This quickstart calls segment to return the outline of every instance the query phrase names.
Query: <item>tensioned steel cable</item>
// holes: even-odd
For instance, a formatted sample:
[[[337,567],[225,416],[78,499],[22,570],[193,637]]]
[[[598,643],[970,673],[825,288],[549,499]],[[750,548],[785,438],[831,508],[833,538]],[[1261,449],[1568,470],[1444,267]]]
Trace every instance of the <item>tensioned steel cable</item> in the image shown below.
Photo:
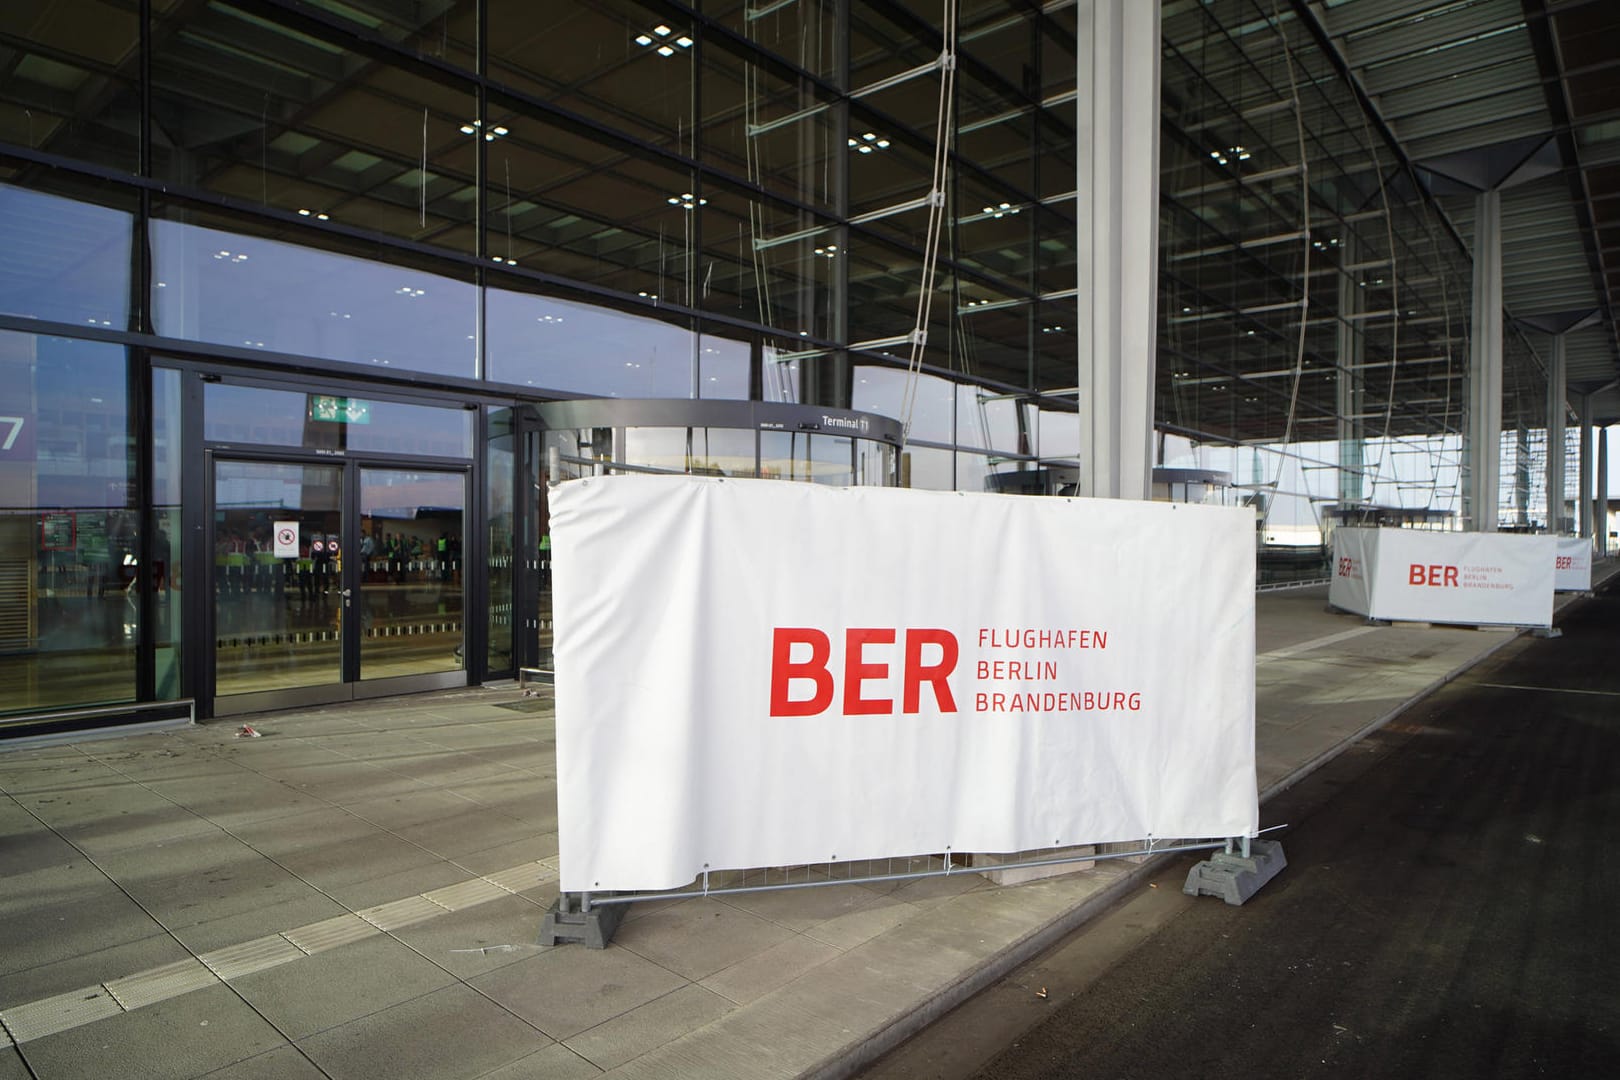
[[[944,40],[939,62],[941,72],[933,167],[929,193],[929,214],[923,250],[922,268],[915,326],[911,335],[906,381],[902,396],[902,430],[900,448],[902,453],[909,441],[931,313],[940,242],[943,234],[946,210],[945,179],[948,167],[956,63],[957,17],[957,0],[944,0]]]

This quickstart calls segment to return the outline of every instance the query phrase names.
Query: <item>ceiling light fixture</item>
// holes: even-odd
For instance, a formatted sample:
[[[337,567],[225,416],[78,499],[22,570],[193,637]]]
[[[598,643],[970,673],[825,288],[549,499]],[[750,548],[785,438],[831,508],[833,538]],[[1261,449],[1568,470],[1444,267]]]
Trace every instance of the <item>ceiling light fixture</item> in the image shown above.
[[[861,136],[848,138],[848,147],[862,154],[869,154],[877,150],[887,149],[891,145],[888,139],[873,132],[865,132]]]
[[[659,55],[666,58],[673,56],[680,50],[690,49],[694,44],[694,39],[685,34],[675,35],[675,31],[667,25],[659,24],[649,32],[639,34],[633,39],[636,44],[645,48],[651,48]]]

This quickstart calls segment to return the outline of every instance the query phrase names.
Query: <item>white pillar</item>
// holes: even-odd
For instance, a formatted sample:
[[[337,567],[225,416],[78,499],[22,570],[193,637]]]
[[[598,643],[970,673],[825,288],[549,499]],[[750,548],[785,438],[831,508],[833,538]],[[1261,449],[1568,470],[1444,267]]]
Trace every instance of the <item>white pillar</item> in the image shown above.
[[[1605,556],[1609,553],[1608,520],[1608,427],[1598,428],[1596,472],[1597,476],[1597,494],[1595,500],[1594,527],[1598,551]]]
[[[1577,501],[1580,536],[1590,538],[1594,536],[1592,517],[1593,497],[1592,423],[1591,394],[1587,393],[1580,396],[1578,408],[1578,418],[1580,434],[1579,449],[1579,472],[1580,492]]]
[[[1568,531],[1564,514],[1565,462],[1565,422],[1567,406],[1567,376],[1566,339],[1564,334],[1554,335],[1548,379],[1547,461],[1546,465],[1547,503],[1547,528],[1550,533],[1561,534]]]
[[[1470,409],[1468,459],[1470,463],[1469,494],[1469,528],[1475,531],[1496,531],[1500,478],[1500,446],[1502,399],[1502,331],[1503,317],[1501,264],[1500,193],[1489,190],[1476,197],[1470,371]]]
[[[1360,289],[1354,273],[1341,271],[1338,281],[1337,365],[1336,398],[1339,470],[1338,499],[1341,507],[1359,504],[1367,499],[1364,481],[1364,423],[1358,415],[1363,412],[1365,396],[1362,392],[1365,343],[1359,320],[1352,317],[1360,312],[1360,299],[1365,290]],[[1353,265],[1358,259],[1354,234],[1347,232],[1339,245],[1341,266]]]
[[[1159,0],[1077,0],[1077,317],[1081,495],[1099,497],[1149,499],[1152,471],[1159,194],[1159,94],[1161,39]]]

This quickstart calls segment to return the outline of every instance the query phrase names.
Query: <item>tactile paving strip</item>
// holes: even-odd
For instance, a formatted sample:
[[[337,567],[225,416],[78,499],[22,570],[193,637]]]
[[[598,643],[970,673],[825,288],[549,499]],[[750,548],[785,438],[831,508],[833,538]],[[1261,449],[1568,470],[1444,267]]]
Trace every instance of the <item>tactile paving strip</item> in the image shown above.
[[[97,985],[6,1009],[0,1016],[16,1043],[24,1043],[122,1013],[123,1009],[104,987]]]
[[[509,895],[509,891],[490,881],[480,878],[424,893],[425,898],[452,912],[475,906]]]
[[[202,954],[198,959],[222,980],[230,980],[268,969],[303,957],[305,953],[281,935],[276,934]]]
[[[283,936],[307,954],[312,954],[361,940],[381,933],[377,927],[355,915],[343,915],[331,919],[284,932]]]
[[[103,984],[125,1010],[132,1010],[190,992],[219,984],[219,978],[195,958],[189,958]]]
[[[526,863],[448,887],[225,948],[90,987],[0,1010],[0,1048],[27,1042],[237,978],[284,964],[311,954],[357,941],[381,931],[390,931],[418,924],[451,911],[458,911],[525,890],[557,877],[558,856]]]
[[[381,930],[390,931],[410,926],[445,913],[448,909],[422,896],[415,896],[363,910],[355,914]]]
[[[556,870],[537,862],[507,869],[487,875],[484,879],[511,893],[518,893],[555,879],[557,875]]]

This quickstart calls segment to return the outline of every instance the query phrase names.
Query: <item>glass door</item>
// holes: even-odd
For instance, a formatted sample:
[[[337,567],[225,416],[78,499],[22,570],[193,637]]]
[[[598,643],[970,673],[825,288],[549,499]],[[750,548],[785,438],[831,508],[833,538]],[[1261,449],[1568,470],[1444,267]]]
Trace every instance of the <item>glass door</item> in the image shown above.
[[[345,466],[220,459],[213,469],[212,599],[215,697],[226,712],[266,706],[265,695],[278,695],[291,704],[335,697],[344,681],[345,600],[343,574]]]
[[[212,691],[215,716],[463,685],[466,681],[463,554],[467,475],[464,471],[373,467],[359,462],[328,463],[218,458],[212,467]]]
[[[431,676],[461,672],[465,666],[463,545],[466,495],[464,474],[457,472],[360,467],[359,472],[360,532],[359,543],[359,678],[365,681],[406,679],[453,686],[455,681],[434,680]],[[385,692],[407,687],[390,685]]]

